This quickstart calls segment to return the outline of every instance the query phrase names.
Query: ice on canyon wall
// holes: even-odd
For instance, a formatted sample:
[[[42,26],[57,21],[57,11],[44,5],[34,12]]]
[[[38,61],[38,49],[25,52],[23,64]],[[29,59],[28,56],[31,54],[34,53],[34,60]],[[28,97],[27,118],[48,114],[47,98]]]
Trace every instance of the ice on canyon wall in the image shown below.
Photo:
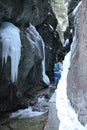
[[[18,67],[20,59],[21,53],[21,46],[20,33],[19,29],[14,25],[12,23],[8,22],[4,22],[1,24],[0,31],[0,36],[1,40],[0,38],[2,45],[2,65],[3,65],[5,61],[5,65],[6,64],[8,56],[10,56],[11,60],[11,78],[12,82],[15,82],[17,79],[18,71]]]
[[[43,55],[44,57],[42,61],[42,72],[43,80],[48,86],[50,83],[50,81],[48,77],[45,72],[45,46],[43,41],[41,37],[37,31],[36,30],[35,28],[31,23],[29,27],[28,29],[29,29],[31,34],[35,36],[33,37],[36,44],[36,47],[39,47],[37,45],[40,39],[41,41],[41,42],[43,49]],[[31,42],[33,42],[32,40]]]

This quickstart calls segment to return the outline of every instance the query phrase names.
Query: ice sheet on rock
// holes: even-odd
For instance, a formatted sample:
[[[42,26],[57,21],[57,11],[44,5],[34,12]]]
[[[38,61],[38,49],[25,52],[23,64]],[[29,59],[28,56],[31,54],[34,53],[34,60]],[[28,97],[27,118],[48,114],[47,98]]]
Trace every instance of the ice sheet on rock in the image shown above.
[[[70,29],[70,33],[74,32],[72,31],[74,30]]]
[[[45,112],[32,111],[32,107],[31,106],[25,109],[18,110],[18,111],[11,114],[10,117],[11,118],[17,118],[21,119],[24,118],[28,118],[32,117],[39,116],[45,113]]]
[[[44,58],[42,62],[42,71],[43,69],[42,73],[43,77],[43,81],[48,85],[50,84],[50,81],[48,77],[45,72],[45,48],[43,40],[42,43],[43,48]]]
[[[0,31],[0,35],[2,43],[2,66],[5,60],[5,64],[7,61],[8,56],[10,56],[11,60],[11,78],[12,82],[15,82],[17,79],[18,71],[18,67],[20,59],[21,53],[21,46],[20,33],[19,29],[14,25],[12,23],[8,22],[5,22],[1,24]]]
[[[72,59],[73,59],[75,55],[76,43],[76,35],[74,35],[72,44],[71,45],[71,55]]]
[[[66,39],[64,43],[64,47],[69,44],[69,39]]]
[[[78,10],[78,9],[80,6],[82,2],[81,0],[73,11],[73,16],[75,16]]]
[[[37,31],[36,30],[35,28],[31,23],[29,27],[28,29],[29,29],[31,34],[34,35],[34,40],[37,45],[40,39],[42,44],[43,49],[43,53],[44,57],[42,63],[42,72],[43,80],[48,86],[50,83],[50,81],[48,77],[45,72],[45,46],[43,41],[41,37]]]
[[[49,28],[53,31],[54,31],[54,27],[53,29],[52,25],[49,24]]]

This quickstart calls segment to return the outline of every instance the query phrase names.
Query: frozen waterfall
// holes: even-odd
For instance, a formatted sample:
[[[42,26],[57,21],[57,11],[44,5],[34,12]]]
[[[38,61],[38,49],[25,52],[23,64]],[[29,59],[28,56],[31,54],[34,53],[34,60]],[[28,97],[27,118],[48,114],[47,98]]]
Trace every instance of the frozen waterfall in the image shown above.
[[[9,22],[5,22],[1,24],[0,30],[0,34],[2,46],[2,65],[3,65],[5,61],[6,64],[8,56],[10,56],[11,60],[11,78],[12,82],[15,82],[17,79],[18,71],[18,67],[20,59],[21,53],[21,45],[20,36],[20,32],[18,28],[16,26]]]

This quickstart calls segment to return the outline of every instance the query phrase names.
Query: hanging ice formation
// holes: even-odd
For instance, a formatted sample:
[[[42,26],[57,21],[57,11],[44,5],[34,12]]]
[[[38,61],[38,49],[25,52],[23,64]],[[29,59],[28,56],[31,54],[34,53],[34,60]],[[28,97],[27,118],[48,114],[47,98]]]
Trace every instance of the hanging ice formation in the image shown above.
[[[43,80],[48,86],[50,83],[50,81],[48,77],[45,72],[45,50],[44,43],[41,37],[37,31],[36,31],[35,27],[31,24],[30,23],[29,29],[32,34],[33,34],[36,45],[37,44],[39,43],[37,42],[41,40],[42,45],[43,49],[43,53],[44,57],[42,63],[42,72]]]
[[[42,62],[42,66],[43,70],[42,74],[43,76],[43,80],[48,86],[50,83],[50,81],[48,77],[45,72],[45,48],[43,40],[42,42],[43,48],[44,58]]]
[[[20,59],[21,53],[21,45],[20,36],[20,32],[18,28],[16,26],[9,22],[6,22],[2,23],[2,24],[0,28],[0,34],[2,45],[2,65],[3,65],[5,61],[6,64],[8,56],[10,56],[11,60],[11,78],[12,82],[15,82],[17,79],[18,71],[18,67]]]

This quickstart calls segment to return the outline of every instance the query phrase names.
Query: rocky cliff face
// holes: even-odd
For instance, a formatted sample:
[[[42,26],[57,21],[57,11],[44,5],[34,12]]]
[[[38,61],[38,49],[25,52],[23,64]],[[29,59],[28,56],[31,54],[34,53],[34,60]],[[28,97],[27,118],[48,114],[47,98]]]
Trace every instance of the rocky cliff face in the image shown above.
[[[77,19],[75,18],[76,19],[75,22],[75,35],[74,33],[76,40],[75,38],[75,43],[74,48],[75,46],[74,53],[72,53],[71,62],[70,71],[69,69],[68,78],[68,82],[67,93],[73,107],[77,113],[78,114],[78,118],[83,125],[85,125],[87,122],[87,61],[86,63],[87,59],[87,44],[86,46],[87,42],[87,13],[86,14],[87,10],[87,1],[85,0],[84,0],[80,6],[80,10],[79,8]]]
[[[28,25],[26,24],[30,22],[35,25],[36,25],[42,22],[47,15],[50,10],[49,8],[50,8],[48,1],[49,0],[45,1],[47,0],[42,1],[42,0],[41,1],[39,0],[40,1],[34,0],[35,1],[31,0],[25,0],[27,1],[21,0],[7,0],[6,2],[2,2],[4,1],[2,0],[0,2],[0,21],[5,21],[3,20],[9,21],[16,24],[20,26],[23,25]]]
[[[45,44],[46,56],[46,72],[52,82],[54,79],[53,72],[53,68],[54,64],[56,61],[56,55],[57,51],[61,49],[62,48],[62,44],[60,39],[59,36],[58,32],[56,31],[57,23],[57,19],[55,19],[55,16],[52,11],[51,11],[43,22],[44,23],[39,24],[41,25],[36,26],[37,29],[40,34],[44,40]]]
[[[70,50],[70,46],[73,40],[74,30],[74,19],[73,12],[75,8],[81,0],[70,0],[68,4],[68,14],[67,12],[68,16],[68,22],[69,24],[65,32],[64,31],[64,36],[65,42],[68,38],[69,39],[69,43],[67,44],[65,48],[65,52],[68,52]]]
[[[57,20],[48,1],[49,0],[25,0],[27,1],[21,0],[9,0],[5,1],[1,0],[0,3],[0,26],[1,28],[3,22],[9,22],[13,24],[17,27],[18,27],[20,31],[21,45],[21,56],[18,68],[18,80],[14,83],[12,83],[11,78],[11,59],[12,58],[8,57],[7,63],[2,66],[2,39],[4,39],[1,33],[0,34],[0,69],[0,113],[7,111],[11,111],[11,110],[20,108],[29,105],[29,100],[26,103],[26,99],[31,99],[37,92],[38,91],[48,86],[43,77],[43,67],[42,62],[44,58],[43,45],[44,42],[45,46],[45,55],[46,59],[45,60],[46,72],[49,77],[51,82],[54,80],[53,70],[53,66],[55,61],[56,53],[62,46],[59,36],[58,32],[56,31],[57,21]],[[30,23],[34,25],[33,28],[30,28]],[[34,29],[35,25],[36,29]]]

